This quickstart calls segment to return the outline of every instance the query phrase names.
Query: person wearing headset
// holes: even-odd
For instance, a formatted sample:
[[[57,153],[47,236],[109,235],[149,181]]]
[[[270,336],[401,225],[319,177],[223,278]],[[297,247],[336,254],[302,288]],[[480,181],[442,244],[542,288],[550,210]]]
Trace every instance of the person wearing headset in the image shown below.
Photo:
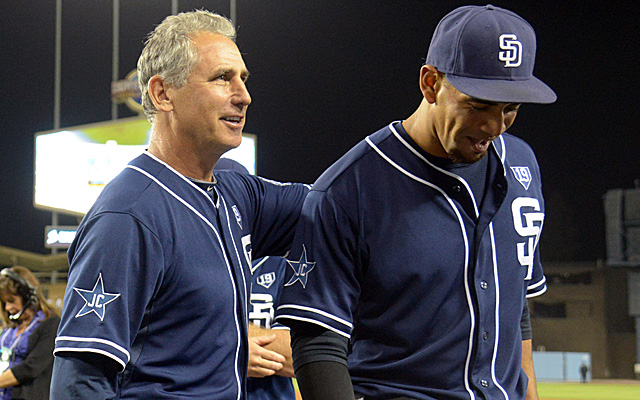
[[[32,400],[49,399],[49,391],[54,357],[53,353],[55,338],[60,319],[58,312],[45,300],[36,277],[26,268],[17,266],[0,270],[0,296],[1,316],[6,328],[0,336],[0,400]]]

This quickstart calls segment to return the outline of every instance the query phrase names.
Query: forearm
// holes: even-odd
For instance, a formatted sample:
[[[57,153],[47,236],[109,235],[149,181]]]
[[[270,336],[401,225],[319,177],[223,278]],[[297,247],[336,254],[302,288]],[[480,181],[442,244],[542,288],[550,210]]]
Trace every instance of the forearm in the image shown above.
[[[1,374],[0,375],[0,388],[4,388],[19,385],[20,383],[15,377],[11,369],[7,369]]]
[[[526,396],[526,400],[539,400],[533,362],[532,351],[532,340],[522,340],[522,367],[529,379]]]
[[[268,330],[257,326],[253,324],[249,324],[249,338],[264,337],[275,335],[275,340],[261,346],[263,348],[281,355],[286,360],[281,363],[283,367],[275,372],[276,375],[287,377],[295,377],[292,360],[292,356],[289,331],[285,329],[276,329]]]
[[[253,324],[249,324],[249,337],[262,336],[266,336],[274,334],[276,335],[276,340],[263,347],[280,354],[287,358],[287,364],[291,364],[292,354],[290,340],[290,333],[288,329],[272,329],[270,330],[259,327]]]
[[[283,368],[275,374],[277,375],[294,378],[295,376],[292,359],[292,353],[290,341],[291,339],[289,330],[283,329],[275,329],[270,332],[277,334],[276,335],[276,340],[266,347],[280,354],[286,358],[286,362],[283,364]]]

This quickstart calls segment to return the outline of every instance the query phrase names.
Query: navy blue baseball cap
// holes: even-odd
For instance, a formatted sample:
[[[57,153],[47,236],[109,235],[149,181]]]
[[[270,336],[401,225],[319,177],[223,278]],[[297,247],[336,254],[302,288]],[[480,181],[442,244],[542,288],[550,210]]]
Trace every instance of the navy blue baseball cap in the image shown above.
[[[444,17],[437,26],[431,41],[426,60],[426,64],[432,65],[439,71],[446,74],[448,80],[457,90],[471,97],[490,101],[508,103],[553,103],[557,97],[552,89],[533,75],[536,50],[536,38],[535,31],[529,23],[514,12],[491,5],[484,6],[465,6],[455,9]]]

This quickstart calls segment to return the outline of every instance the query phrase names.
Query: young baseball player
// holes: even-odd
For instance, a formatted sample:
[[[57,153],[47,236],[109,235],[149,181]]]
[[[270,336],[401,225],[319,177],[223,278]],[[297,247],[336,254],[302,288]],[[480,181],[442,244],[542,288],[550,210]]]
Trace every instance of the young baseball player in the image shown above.
[[[522,103],[553,103],[557,95],[533,75],[536,41],[534,30],[524,19],[510,11],[489,5],[460,7],[444,17],[435,30],[419,79],[423,101],[409,118],[389,124],[354,147],[321,176],[306,199],[289,260],[290,268],[275,320],[292,327],[294,367],[304,400],[355,399],[508,400],[537,399],[531,357],[531,339],[527,326],[526,298],[544,293],[546,286],[537,250],[545,213],[539,166],[529,145],[506,132],[514,121]]]
[[[249,74],[235,42],[233,25],[224,17],[202,10],[168,17],[150,34],[137,65],[145,112],[154,127],[148,151],[131,161],[121,174],[109,183],[83,220],[69,250],[70,270],[61,322],[56,341],[51,399],[245,399],[248,355],[248,298],[252,257],[286,254],[307,188],[296,184],[283,184],[229,171],[211,171],[221,155],[241,143],[246,110],[252,100],[244,84]]]

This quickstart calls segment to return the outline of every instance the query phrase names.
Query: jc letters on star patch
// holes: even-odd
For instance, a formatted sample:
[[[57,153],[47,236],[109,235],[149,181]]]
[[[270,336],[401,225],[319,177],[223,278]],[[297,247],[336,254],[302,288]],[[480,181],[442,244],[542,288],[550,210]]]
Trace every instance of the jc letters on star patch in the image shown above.
[[[284,286],[290,286],[298,281],[302,284],[303,288],[306,288],[307,281],[309,272],[311,272],[315,266],[316,263],[308,260],[307,257],[306,249],[303,244],[303,251],[301,257],[299,261],[294,261],[286,260],[288,264],[293,270],[294,274],[291,278]]]
[[[85,302],[84,306],[80,310],[74,318],[78,318],[94,312],[103,322],[106,310],[106,305],[117,299],[121,295],[118,293],[109,293],[105,292],[103,283],[102,274],[100,273],[98,278],[92,290],[80,289],[74,287],[75,292],[81,296]]]

